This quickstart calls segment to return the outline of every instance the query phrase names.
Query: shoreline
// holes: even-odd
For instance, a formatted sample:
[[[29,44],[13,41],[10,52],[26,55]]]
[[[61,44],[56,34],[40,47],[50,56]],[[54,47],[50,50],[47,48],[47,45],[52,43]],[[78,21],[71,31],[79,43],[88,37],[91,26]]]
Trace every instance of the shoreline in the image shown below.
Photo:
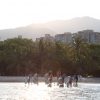
[[[26,82],[27,81],[27,77],[23,76],[0,76],[0,82]],[[100,83],[100,78],[87,78],[81,77],[83,78],[79,78],[79,83]],[[39,82],[44,82],[45,81],[44,77],[40,77],[38,78]],[[55,77],[53,77],[53,82],[57,82],[57,78]]]

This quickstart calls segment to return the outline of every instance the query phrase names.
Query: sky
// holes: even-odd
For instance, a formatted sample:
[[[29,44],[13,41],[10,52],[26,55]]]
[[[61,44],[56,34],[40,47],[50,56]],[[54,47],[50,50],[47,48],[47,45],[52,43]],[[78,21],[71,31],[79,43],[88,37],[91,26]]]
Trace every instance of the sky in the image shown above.
[[[49,21],[58,20],[66,20],[71,19],[77,17],[89,16],[95,18],[100,19],[100,0],[0,0],[0,29],[15,28],[15,27],[26,26],[33,23],[44,23]]]

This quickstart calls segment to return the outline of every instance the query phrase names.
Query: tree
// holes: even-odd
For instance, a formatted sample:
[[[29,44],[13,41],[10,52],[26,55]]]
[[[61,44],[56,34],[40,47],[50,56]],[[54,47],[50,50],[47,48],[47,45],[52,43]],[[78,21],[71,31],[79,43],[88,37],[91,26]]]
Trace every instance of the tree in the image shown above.
[[[85,73],[86,75],[87,71],[88,69],[89,71],[89,66],[88,66],[90,59],[90,52],[88,44],[80,37],[78,36],[79,37],[75,37],[73,38],[72,49],[73,47],[72,52],[72,60],[74,64],[76,67],[75,68],[75,72],[80,74]]]

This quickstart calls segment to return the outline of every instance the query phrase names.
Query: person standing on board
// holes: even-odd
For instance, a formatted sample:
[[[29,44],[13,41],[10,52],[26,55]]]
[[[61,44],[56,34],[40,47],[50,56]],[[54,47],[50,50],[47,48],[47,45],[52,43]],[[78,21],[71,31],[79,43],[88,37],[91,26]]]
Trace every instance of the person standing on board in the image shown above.
[[[48,84],[48,80],[49,74],[47,72],[44,76],[45,85],[46,84]]]
[[[48,76],[48,81],[49,85],[47,85],[51,87],[53,78],[53,76],[52,71],[49,71]]]
[[[73,77],[71,76],[68,77],[67,87],[72,87]]]
[[[74,75],[75,86],[77,87],[78,85],[78,75]]]
[[[61,71],[58,71],[57,74],[57,85],[59,85],[59,80],[61,77]]]
[[[34,77],[34,83],[38,85],[38,75],[39,74],[35,73],[33,79]]]

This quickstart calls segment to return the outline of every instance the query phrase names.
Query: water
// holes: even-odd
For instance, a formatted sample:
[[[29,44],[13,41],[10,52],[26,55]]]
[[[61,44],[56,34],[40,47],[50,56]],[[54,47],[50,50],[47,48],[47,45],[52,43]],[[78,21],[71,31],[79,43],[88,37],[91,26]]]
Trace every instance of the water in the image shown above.
[[[44,83],[39,83],[38,87],[36,84],[28,85],[30,86],[23,84],[25,83],[0,83],[0,100],[100,100],[100,84],[96,84],[80,83],[79,82],[78,87],[67,88],[66,85],[64,88],[60,88],[55,84],[53,84],[53,86],[51,88],[46,86]]]

